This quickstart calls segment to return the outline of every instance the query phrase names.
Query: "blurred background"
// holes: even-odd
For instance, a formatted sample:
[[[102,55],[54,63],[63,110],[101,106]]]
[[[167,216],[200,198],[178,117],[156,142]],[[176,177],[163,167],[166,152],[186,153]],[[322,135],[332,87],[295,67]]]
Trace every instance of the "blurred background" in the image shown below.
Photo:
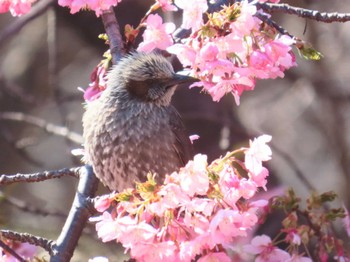
[[[350,117],[350,56],[348,50],[350,46],[350,23],[325,24],[291,16],[274,14],[273,18],[292,34],[312,43],[317,50],[324,54],[324,58],[317,62],[304,60],[296,54],[298,67],[288,70],[284,79],[257,81],[256,90],[242,94],[240,107],[236,105],[232,97],[227,96],[218,103],[212,102],[208,95],[200,94],[199,89],[181,89],[175,94],[173,103],[180,112],[190,133],[199,135],[200,139],[194,143],[196,151],[209,155],[210,160],[216,159],[229,150],[247,145],[249,140],[262,134],[272,135],[273,158],[268,164],[271,174],[270,189],[276,186],[293,187],[299,196],[308,197],[311,187],[320,192],[333,190],[339,194],[339,203],[350,207]],[[108,48],[97,36],[104,32],[101,20],[92,12],[80,12],[72,16],[68,9],[54,5],[16,31],[14,29],[20,20],[8,14],[0,14],[0,174],[29,173],[82,165],[79,158],[71,154],[72,149],[81,148],[83,102],[82,93],[77,87],[87,88],[90,74]],[[0,186],[0,227],[30,233],[56,239],[61,229],[74,196],[77,180],[70,177],[38,183]],[[86,258],[101,255],[107,256],[116,253],[115,245],[108,246],[99,244],[92,224],[86,230],[72,261],[86,261]],[[122,29],[127,22],[136,26],[153,1],[124,0],[115,10]],[[321,1],[291,0],[286,2],[292,5],[329,12],[350,12],[350,0]],[[179,13],[165,18],[180,24]],[[99,195],[105,191],[101,187]]]

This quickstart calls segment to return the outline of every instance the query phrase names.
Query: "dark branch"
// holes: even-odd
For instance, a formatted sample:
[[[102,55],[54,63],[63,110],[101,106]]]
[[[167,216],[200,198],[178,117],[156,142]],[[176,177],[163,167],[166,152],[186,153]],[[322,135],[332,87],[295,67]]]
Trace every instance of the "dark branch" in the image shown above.
[[[291,157],[291,156],[277,147],[273,144],[271,144],[272,149],[278,153],[287,163],[294,171],[297,176],[304,185],[309,191],[314,191],[314,192],[318,191],[316,189],[307,178],[307,177],[299,168],[295,162]]]
[[[26,262],[19,254],[8,245],[5,243],[0,239],[0,248],[8,253],[15,258],[20,262]]]
[[[116,64],[125,54],[124,44],[121,33],[118,21],[117,20],[112,6],[107,10],[103,11],[101,15],[105,30],[108,37],[112,59],[113,64]]]
[[[51,254],[52,247],[53,243],[53,241],[40,237],[36,236],[26,233],[20,233],[9,230],[0,230],[0,236],[13,241],[17,241],[23,243],[28,243],[37,246],[41,247],[47,251]]]
[[[0,175],[0,185],[6,185],[18,182],[38,182],[50,179],[59,178],[66,176],[70,176],[77,177],[79,171],[81,167],[77,167],[73,168],[66,168],[58,170],[41,172],[29,174],[24,174],[4,175],[6,174]]]
[[[97,190],[98,181],[93,172],[91,166],[80,167],[79,172],[80,178],[76,194],[71,209],[61,233],[53,247],[53,252],[50,262],[70,261],[86,223],[89,218],[95,211],[95,210],[90,200],[94,195]]]
[[[256,3],[257,7],[262,9],[266,12],[270,13],[275,12],[279,12],[293,15],[297,15],[297,16],[314,20],[321,22],[329,23],[336,22],[345,22],[350,21],[350,13],[339,13],[335,12],[331,13],[325,12],[319,12],[321,11],[307,9],[291,6],[287,4],[283,4],[261,3]]]
[[[259,18],[259,19],[267,24],[272,27],[276,29],[280,34],[287,35],[293,38],[295,36],[293,36],[287,32],[289,31],[286,30],[271,19],[270,19],[268,15],[261,13],[256,13],[255,16]]]
[[[27,14],[17,19],[16,22],[12,23],[3,30],[0,34],[0,45],[7,40],[12,36],[16,35],[22,28],[32,20],[41,15],[55,2],[57,1],[53,0],[41,0],[43,1],[39,1],[36,5],[34,5],[30,13]]]
[[[79,145],[83,143],[83,139],[81,135],[75,132],[71,131],[66,127],[55,125],[51,123],[46,122],[45,120],[34,116],[29,115],[19,112],[2,112],[4,113],[0,113],[0,120],[9,120],[14,121],[23,122],[34,125],[44,130],[49,133],[64,137],[64,138],[68,139],[73,142],[79,144]]]
[[[17,154],[26,161],[31,164],[37,167],[42,167],[43,165],[44,164],[37,160],[32,156],[32,155],[27,152],[23,146],[23,142],[20,146],[18,139],[13,137],[13,132],[4,128],[0,129],[0,134],[2,137],[4,142],[6,142],[10,147],[14,148]],[[28,142],[28,137],[27,140]]]
[[[44,210],[37,207],[33,206],[26,202],[19,199],[15,198],[14,197],[5,195],[4,193],[0,191],[0,198],[4,201],[13,206],[25,212],[27,212],[32,213],[37,215],[48,216],[48,215],[52,216],[63,217],[65,218],[66,216],[67,215],[57,211],[54,211]]]

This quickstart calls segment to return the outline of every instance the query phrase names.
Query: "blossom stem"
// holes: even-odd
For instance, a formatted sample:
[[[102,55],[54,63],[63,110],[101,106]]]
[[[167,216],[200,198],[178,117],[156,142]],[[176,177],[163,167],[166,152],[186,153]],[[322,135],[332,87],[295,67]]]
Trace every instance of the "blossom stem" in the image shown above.
[[[122,36],[120,32],[120,28],[114,12],[113,7],[111,7],[107,10],[103,11],[101,15],[105,30],[108,37],[111,52],[113,65],[114,64],[115,64],[124,56],[125,52]]]

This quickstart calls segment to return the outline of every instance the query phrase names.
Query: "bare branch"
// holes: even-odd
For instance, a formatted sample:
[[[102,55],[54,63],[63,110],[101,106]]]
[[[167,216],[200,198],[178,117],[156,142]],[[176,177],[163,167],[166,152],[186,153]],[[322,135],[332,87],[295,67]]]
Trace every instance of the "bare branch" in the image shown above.
[[[108,37],[112,59],[113,64],[116,64],[125,54],[124,44],[121,33],[118,21],[117,20],[112,6],[107,10],[103,11],[101,15],[105,30]]]
[[[3,30],[0,34],[0,45],[2,44],[8,39],[12,36],[16,35],[24,26],[32,20],[41,15],[55,2],[57,1],[53,0],[41,0],[43,1],[39,1],[36,5],[34,5],[30,13],[27,14],[17,19],[16,18],[16,22],[12,23]]]
[[[18,182],[38,182],[50,179],[59,178],[66,176],[70,176],[77,177],[78,174],[81,167],[77,167],[73,168],[66,168],[58,170],[41,172],[29,174],[24,174],[4,175],[6,174],[0,175],[0,185],[6,185]]]
[[[41,247],[47,251],[52,255],[52,251],[53,241],[48,239],[32,235],[33,234],[24,233],[20,233],[9,230],[0,230],[0,236],[7,239],[20,242],[23,243],[28,243],[37,246]]]
[[[280,149],[273,144],[271,144],[272,149],[284,159],[291,168],[292,168],[299,179],[305,186],[309,191],[314,191],[314,192],[318,191],[316,189],[311,183],[308,179],[306,175],[302,172],[290,155]]]
[[[2,249],[18,260],[20,262],[26,262],[19,254],[8,245],[5,243],[0,239],[0,248]]]
[[[83,139],[81,135],[75,132],[71,131],[66,127],[55,125],[51,123],[46,122],[46,120],[19,112],[2,112],[4,113],[0,113],[0,120],[9,120],[14,121],[23,122],[34,125],[40,128],[41,128],[47,132],[56,135],[61,136],[75,143],[79,144],[79,145],[83,143]]]
[[[285,29],[279,25],[274,21],[268,17],[268,15],[261,13],[257,13],[254,15],[260,19],[260,20],[264,22],[270,26],[274,28],[281,34],[290,36],[291,38],[295,37],[293,35],[289,34],[289,32]]]
[[[34,158],[31,154],[27,153],[23,147],[23,145],[21,146],[19,146],[18,139],[16,139],[13,137],[13,133],[8,130],[4,128],[3,128],[1,129],[0,130],[0,134],[2,137],[4,142],[5,142],[10,146],[15,149],[16,153],[26,161],[32,165],[36,166],[37,167],[42,167],[43,165],[44,164]]]
[[[350,13],[340,13],[336,12],[330,13],[326,12],[322,12],[315,10],[306,9],[298,7],[291,6],[287,4],[282,4],[262,3],[256,3],[257,7],[262,9],[266,12],[270,13],[275,12],[279,12],[294,15],[298,15],[296,16],[315,20],[321,22],[329,23],[336,22],[345,22],[350,21]]]
[[[50,211],[41,209],[30,204],[17,198],[15,198],[11,196],[6,195],[2,192],[0,190],[0,198],[1,198],[6,202],[11,205],[25,212],[29,212],[37,215],[48,216],[48,215],[52,216],[63,217],[65,218],[67,215],[57,211]]]
[[[51,262],[70,261],[71,258],[87,221],[92,214],[96,212],[90,200],[94,195],[97,190],[98,185],[98,181],[93,172],[91,166],[80,167],[79,170],[80,178],[76,194],[70,211],[64,226],[59,237],[58,238],[55,245],[53,247],[53,254],[50,260]]]

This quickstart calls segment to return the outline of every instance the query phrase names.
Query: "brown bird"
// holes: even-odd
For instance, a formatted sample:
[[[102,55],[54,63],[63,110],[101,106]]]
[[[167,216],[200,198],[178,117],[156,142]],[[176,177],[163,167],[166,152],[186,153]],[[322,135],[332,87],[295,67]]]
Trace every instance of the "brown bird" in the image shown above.
[[[165,174],[169,174],[183,166],[193,157],[192,146],[179,114],[170,103],[176,87],[181,84],[192,83],[199,80],[191,77],[175,74],[172,65],[160,54],[133,53],[122,59],[108,74],[107,88],[102,94],[100,98],[87,104],[85,113],[83,117],[85,162],[92,165],[95,173],[102,183],[110,189],[119,191],[133,186],[135,181],[145,182],[148,172],[157,173],[156,179],[160,183],[164,178]]]

